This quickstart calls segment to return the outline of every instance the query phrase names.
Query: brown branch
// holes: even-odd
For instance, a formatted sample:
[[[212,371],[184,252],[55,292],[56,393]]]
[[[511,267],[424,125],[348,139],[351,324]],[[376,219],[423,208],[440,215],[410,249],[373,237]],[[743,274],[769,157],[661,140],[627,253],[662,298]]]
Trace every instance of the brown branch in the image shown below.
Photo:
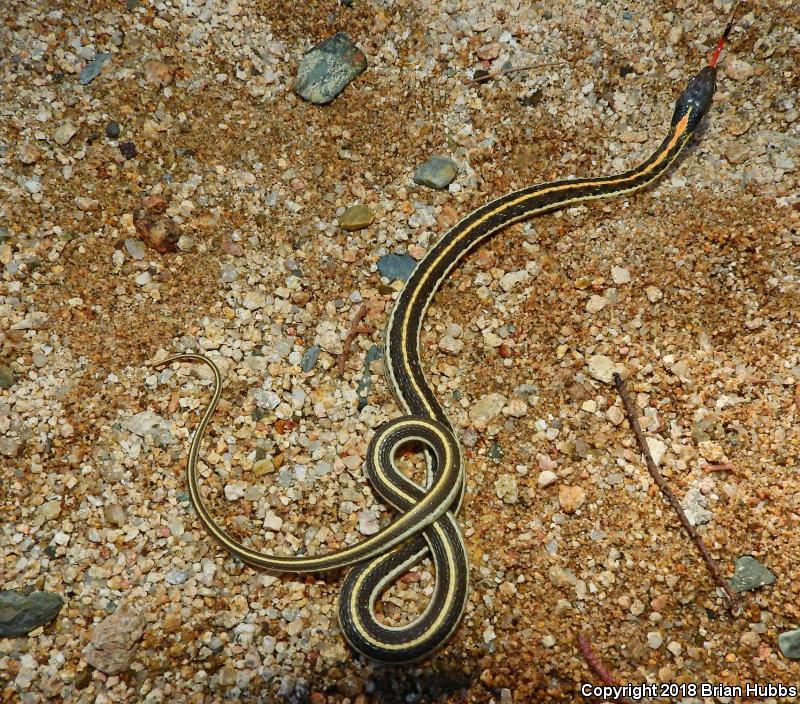
[[[540,68],[546,68],[564,64],[566,62],[556,62],[552,63],[529,65],[508,68],[494,73],[488,73],[475,78],[470,79],[466,81],[466,85],[480,84],[517,72],[532,70]]]
[[[708,473],[712,472],[716,472],[729,471],[735,474],[736,472],[736,468],[734,464],[728,463],[703,463],[699,465],[700,469]]]
[[[725,599],[731,612],[735,615],[740,609],[739,599],[726,580],[722,577],[718,564],[711,555],[697,531],[691,523],[682,508],[677,498],[667,484],[654,462],[643,432],[639,423],[635,407],[625,387],[625,383],[618,373],[614,373],[613,379],[626,411],[627,418],[632,429],[641,453],[644,457],[648,469],[653,479],[678,516],[682,525],[697,547],[706,566],[714,581],[725,593]]]
[[[372,332],[372,328],[367,325],[358,325],[365,316],[368,310],[366,302],[357,310],[347,335],[343,343],[343,352],[338,356],[337,363],[337,368],[340,376],[344,374],[346,362],[349,356],[352,343],[357,334],[367,334]]]
[[[592,649],[588,637],[584,632],[580,632],[577,638],[578,644],[582,654],[587,663],[590,667],[600,678],[604,685],[611,686],[619,686],[617,678],[612,675]],[[631,704],[632,700],[627,697],[622,697],[614,701],[626,704]]]

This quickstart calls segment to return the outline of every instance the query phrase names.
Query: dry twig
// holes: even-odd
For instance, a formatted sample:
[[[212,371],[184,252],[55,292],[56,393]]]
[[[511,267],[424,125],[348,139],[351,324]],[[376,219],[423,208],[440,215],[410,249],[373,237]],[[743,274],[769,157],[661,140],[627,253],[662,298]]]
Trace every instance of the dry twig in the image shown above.
[[[357,310],[347,335],[343,343],[343,352],[338,356],[337,363],[337,369],[340,376],[344,373],[347,359],[350,353],[350,348],[355,337],[359,334],[369,334],[374,330],[368,325],[359,325],[367,313],[367,304],[365,303]]]
[[[699,465],[700,469],[708,473],[712,472],[716,472],[729,471],[735,474],[736,472],[736,468],[734,464],[728,463],[703,463]]]
[[[598,676],[605,685],[610,686],[619,686],[618,680],[608,670],[592,649],[588,637],[585,633],[581,632],[577,638],[579,647],[587,663],[590,667]],[[631,704],[631,700],[626,697],[615,700],[624,704]]]
[[[544,68],[553,67],[562,64],[566,62],[554,62],[554,63],[530,65],[509,68],[497,72],[484,74],[476,78],[473,78],[466,81],[466,85],[471,85],[484,83],[516,72],[532,70],[540,68]]]
[[[740,604],[739,599],[728,583],[722,576],[718,565],[706,547],[699,534],[689,520],[676,497],[655,465],[643,432],[639,423],[635,407],[625,387],[625,383],[617,372],[613,376],[616,387],[624,405],[629,423],[632,429],[641,453],[644,457],[648,469],[653,479],[676,513],[682,525],[697,547],[714,581],[725,592],[725,599],[731,612],[735,614],[740,610]]]

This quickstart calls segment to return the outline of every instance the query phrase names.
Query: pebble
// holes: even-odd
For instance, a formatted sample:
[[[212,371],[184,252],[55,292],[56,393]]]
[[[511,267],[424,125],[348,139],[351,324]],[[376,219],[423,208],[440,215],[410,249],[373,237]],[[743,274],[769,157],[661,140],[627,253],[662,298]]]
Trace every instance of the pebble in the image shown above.
[[[80,71],[78,82],[82,85],[86,85],[90,83],[99,76],[102,68],[105,63],[112,58],[112,54],[108,53],[99,53]]]
[[[435,189],[443,189],[450,185],[455,179],[458,173],[458,165],[451,159],[444,156],[434,156],[426,161],[416,169],[413,175],[413,179],[415,183]]]
[[[115,139],[119,137],[121,133],[121,128],[119,124],[115,121],[109,121],[105,128],[105,133],[107,137],[111,139]]]
[[[78,131],[74,124],[70,121],[65,121],[54,131],[53,136],[54,141],[61,146],[65,146],[74,136]]]
[[[572,570],[555,565],[550,568],[548,572],[549,579],[553,586],[560,587],[566,587],[575,586],[577,583],[577,578]]]
[[[172,83],[174,76],[174,72],[171,66],[161,61],[150,61],[144,64],[145,77],[147,81],[158,86],[166,86]]]
[[[391,253],[381,257],[377,263],[378,270],[381,276],[387,278],[391,281],[396,280],[406,281],[410,276],[416,266],[415,260],[407,254],[401,255]]]
[[[364,535],[372,535],[378,532],[380,528],[375,512],[371,509],[364,509],[358,513],[358,530]]]
[[[614,283],[618,285],[629,283],[631,280],[631,276],[629,270],[626,268],[614,266],[611,270],[612,278]]]
[[[660,632],[656,631],[652,631],[647,633],[647,642],[649,647],[654,650],[660,648],[663,643],[663,637]]]
[[[267,302],[265,294],[257,291],[249,291],[243,296],[242,303],[243,307],[251,311],[258,310],[265,307]]]
[[[609,300],[603,296],[596,295],[592,295],[586,304],[586,308],[587,312],[592,313],[596,313],[601,311],[609,304]]]
[[[61,512],[61,500],[52,500],[44,503],[39,509],[38,514],[45,520],[52,520],[58,517]]]
[[[778,640],[779,648],[781,652],[786,658],[800,660],[800,629],[795,629],[797,630],[788,631],[779,635]]]
[[[695,526],[708,523],[714,515],[707,509],[707,499],[697,486],[691,486],[680,503],[690,523]]]
[[[519,399],[512,399],[502,409],[503,414],[513,417],[519,418],[527,415],[528,409],[528,405],[523,401]]]
[[[666,452],[667,448],[665,443],[657,438],[651,437],[646,437],[647,445],[654,463],[657,467],[661,465],[662,460]]]
[[[137,152],[136,146],[132,141],[127,141],[119,144],[119,148],[120,152],[124,158],[128,160],[132,159],[136,156]]]
[[[744,81],[753,76],[755,71],[752,65],[745,61],[737,58],[730,54],[729,57],[725,64],[726,73],[732,80],[739,82]]]
[[[590,376],[597,380],[606,383],[612,383],[613,375],[617,368],[614,362],[607,356],[598,354],[590,357],[587,364]]]
[[[188,577],[188,572],[181,570],[171,570],[165,574],[165,578],[166,582],[172,585],[182,585],[187,581]]]
[[[645,288],[645,294],[647,298],[650,303],[655,303],[663,298],[663,294],[660,289],[652,285]]]
[[[349,207],[341,214],[338,221],[339,227],[347,231],[357,231],[365,228],[373,223],[375,216],[371,209],[365,205],[361,204]]]
[[[175,442],[170,432],[171,424],[168,420],[151,411],[144,411],[124,420],[122,424],[127,430],[141,437],[152,437],[156,446],[162,446],[172,444]]]
[[[136,612],[120,608],[97,625],[94,629],[89,642],[83,651],[83,655],[88,663],[105,674],[115,674],[127,671],[135,659],[138,642],[143,635],[145,622],[142,616]]]
[[[46,624],[55,619],[64,604],[64,600],[60,595],[45,591],[37,591],[27,594],[13,590],[0,590],[0,637],[13,637],[23,635],[38,627]]]
[[[514,475],[506,473],[501,475],[495,482],[494,485],[496,495],[506,504],[516,504],[519,500],[519,494],[516,477]]]
[[[300,61],[294,86],[294,91],[303,98],[315,104],[326,104],[335,99],[347,85],[365,70],[367,66],[366,56],[352,41],[347,34],[340,32],[314,46]]]
[[[13,370],[9,367],[5,365],[0,365],[0,389],[10,389],[14,385],[16,380]]]
[[[451,336],[446,334],[440,340],[438,344],[439,349],[450,355],[458,355],[463,350],[464,342]]]
[[[263,527],[268,530],[276,532],[281,530],[283,525],[283,521],[281,517],[272,512],[268,512],[265,517]]]
[[[32,165],[38,162],[42,155],[42,151],[36,146],[30,143],[25,143],[20,148],[17,153],[18,160],[24,165]]]
[[[551,485],[557,481],[558,477],[555,472],[548,470],[540,472],[537,481],[537,485],[542,488],[546,488],[546,487]]]
[[[125,241],[125,248],[134,260],[141,261],[144,257],[145,253],[144,242],[127,237]]]
[[[493,393],[482,396],[472,407],[469,412],[469,417],[474,427],[478,430],[484,430],[492,420],[494,420],[502,411],[507,402],[507,398],[503,395],[499,393]]]
[[[729,581],[732,589],[738,593],[754,590],[766,585],[770,585],[776,582],[776,576],[765,566],[753,557],[749,555],[744,555],[736,560],[734,574]]]
[[[733,165],[738,165],[747,161],[751,156],[751,148],[744,143],[737,141],[729,141],[724,148],[724,155],[727,161]]]
[[[317,363],[321,351],[321,347],[315,344],[304,352],[300,363],[302,371],[307,372],[311,371]]]
[[[558,497],[561,508],[565,513],[570,514],[575,513],[583,505],[586,500],[586,493],[580,486],[562,485],[559,489]]]

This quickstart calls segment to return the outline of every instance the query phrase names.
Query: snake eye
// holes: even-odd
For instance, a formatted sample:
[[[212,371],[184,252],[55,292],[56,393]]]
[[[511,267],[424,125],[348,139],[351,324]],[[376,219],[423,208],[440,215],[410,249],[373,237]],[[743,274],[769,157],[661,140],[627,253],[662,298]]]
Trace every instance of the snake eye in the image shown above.
[[[707,66],[690,79],[687,86],[677,100],[672,120],[672,126],[676,125],[689,113],[689,130],[695,129],[710,108],[715,88],[716,78],[716,67]]]

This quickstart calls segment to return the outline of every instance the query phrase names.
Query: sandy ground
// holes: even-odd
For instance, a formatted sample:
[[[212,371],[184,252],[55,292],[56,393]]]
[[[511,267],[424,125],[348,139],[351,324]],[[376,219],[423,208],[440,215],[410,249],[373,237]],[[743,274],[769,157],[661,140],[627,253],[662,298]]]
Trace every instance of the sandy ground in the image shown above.
[[[286,3],[175,0],[170,2],[7,2],[0,30],[0,363],[10,380],[0,392],[2,459],[0,587],[57,591],[66,601],[57,619],[25,637],[0,639],[0,699],[11,702],[486,702],[573,701],[582,682],[600,683],[577,648],[581,631],[620,682],[799,683],[800,665],[779,653],[777,635],[800,627],[800,388],[798,222],[798,14],[791,1],[755,2],[744,6],[722,65],[714,107],[694,146],[659,185],[628,199],[572,209],[505,230],[452,274],[429,311],[424,331],[424,367],[467,446],[468,493],[460,514],[472,561],[470,602],[463,623],[446,648],[427,661],[397,669],[366,662],[348,649],[335,621],[340,575],[271,577],[242,566],[209,540],[190,511],[183,472],[190,434],[209,395],[208,376],[186,364],[156,375],[144,364],[175,350],[203,349],[221,363],[225,398],[209,429],[203,474],[215,512],[234,534],[279,553],[333,549],[361,538],[362,522],[392,516],[375,501],[360,468],[373,428],[399,413],[377,361],[363,369],[401,283],[379,278],[376,261],[388,252],[420,254],[461,215],[505,191],[555,177],[612,173],[640,162],[660,141],[677,95],[717,40],[729,3],[573,3],[363,1]],[[706,516],[699,530],[728,577],[740,555],[753,555],[777,576],[776,584],[745,594],[743,614],[733,618],[641,462],[614,388],[593,378],[588,361],[605,354],[625,372],[671,487]],[[366,54],[369,68],[328,106],[310,105],[290,90],[302,53],[337,31],[345,31]],[[129,611],[143,628],[120,632],[126,662],[119,673],[88,666],[86,649],[104,618]],[[422,611],[434,578],[425,563],[387,593],[381,609],[389,624]],[[450,190],[435,191],[412,182],[414,169],[435,153],[450,156],[461,170]],[[150,205],[156,225],[181,237],[179,250],[161,253],[149,246],[133,214]],[[337,353],[358,309],[367,303],[367,331],[357,336],[342,377],[336,370]],[[336,225],[343,208],[362,202],[376,214],[369,228],[347,233]],[[501,394],[507,411],[478,428],[469,412],[487,394]],[[466,85],[475,70],[550,64],[480,85]],[[111,55],[95,79],[81,86],[78,74],[101,51]],[[301,371],[301,357],[315,343],[323,348],[313,370]],[[456,355],[440,342],[447,336],[465,343]],[[365,378],[370,384],[365,406],[356,390]],[[122,126],[119,138],[106,136],[110,120]],[[135,144],[135,157],[122,156],[123,142]],[[524,271],[509,288],[502,277]]]

